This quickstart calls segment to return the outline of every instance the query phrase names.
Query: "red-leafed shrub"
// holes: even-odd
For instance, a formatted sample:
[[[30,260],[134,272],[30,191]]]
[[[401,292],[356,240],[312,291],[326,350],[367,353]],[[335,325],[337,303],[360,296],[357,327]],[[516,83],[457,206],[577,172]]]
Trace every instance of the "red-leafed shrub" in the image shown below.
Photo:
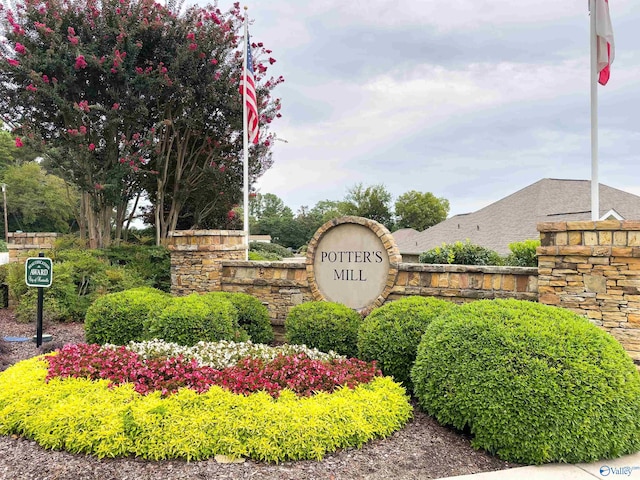
[[[79,344],[65,346],[53,355],[47,357],[49,364],[47,380],[59,377],[89,378],[93,380],[106,379],[114,384],[131,383],[138,393],[145,394],[154,391],[161,391],[163,395],[174,393],[180,388],[190,388],[202,394],[213,385],[218,385],[237,394],[248,394],[262,390],[277,398],[282,389],[288,388],[300,396],[310,396],[317,391],[332,392],[341,385],[352,389],[360,383],[368,383],[381,373],[375,364],[355,359],[338,359],[325,362],[311,359],[304,353],[286,356],[280,355],[270,362],[255,358],[245,358],[235,366],[220,370],[200,365],[194,360],[186,360],[182,356],[147,360],[123,347],[115,348],[103,348],[98,345]]]
[[[240,361],[237,366],[227,368],[220,371],[216,376],[216,384],[228,389],[235,393],[247,394],[263,389],[276,398],[282,389],[287,388],[293,391],[300,396],[310,396],[317,391],[332,392],[339,386],[354,388],[357,384],[370,382],[375,376],[382,376],[374,361],[370,363],[355,359],[338,359],[327,362],[310,359],[304,352],[299,354],[286,356],[280,355],[273,360],[268,362],[258,358],[246,358]]]

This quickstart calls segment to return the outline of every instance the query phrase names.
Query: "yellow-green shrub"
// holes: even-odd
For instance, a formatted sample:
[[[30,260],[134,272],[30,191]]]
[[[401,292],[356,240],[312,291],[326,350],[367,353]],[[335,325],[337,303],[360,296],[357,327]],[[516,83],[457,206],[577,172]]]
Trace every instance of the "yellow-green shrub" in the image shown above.
[[[247,396],[235,395],[216,386],[202,395],[188,389],[181,389],[177,394],[162,398],[159,392],[144,396],[137,394],[130,384],[109,388],[107,380],[94,382],[82,379],[54,379],[46,383],[47,365],[42,356],[18,363],[0,375],[0,435],[16,434],[31,438],[46,448],[96,455],[100,458],[131,455],[154,460],[174,458],[197,460],[221,454],[233,457],[247,457],[263,461],[276,461],[303,459],[321,459],[325,454],[342,448],[357,447],[376,437],[385,437],[404,426],[410,417],[412,410],[403,388],[388,377],[379,377],[352,390],[343,388],[333,393],[300,398],[285,389],[277,400],[262,392]]]

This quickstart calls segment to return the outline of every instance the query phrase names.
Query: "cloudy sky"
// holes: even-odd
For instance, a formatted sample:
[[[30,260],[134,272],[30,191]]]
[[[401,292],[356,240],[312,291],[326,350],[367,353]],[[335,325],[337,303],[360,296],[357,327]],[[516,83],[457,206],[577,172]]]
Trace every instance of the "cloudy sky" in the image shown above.
[[[382,184],[396,197],[412,189],[449,199],[452,214],[477,210],[540,179],[549,178],[590,179],[589,21],[587,0],[541,0],[535,1],[483,0],[252,0],[248,5],[253,39],[272,49],[277,62],[270,71],[287,79],[276,91],[283,103],[283,117],[272,125],[281,141],[274,143],[274,166],[258,181],[261,193],[274,193],[295,211],[303,204],[311,207],[321,200],[340,200],[355,183]],[[608,86],[599,88],[600,182],[640,195],[640,0],[609,0],[617,53]]]

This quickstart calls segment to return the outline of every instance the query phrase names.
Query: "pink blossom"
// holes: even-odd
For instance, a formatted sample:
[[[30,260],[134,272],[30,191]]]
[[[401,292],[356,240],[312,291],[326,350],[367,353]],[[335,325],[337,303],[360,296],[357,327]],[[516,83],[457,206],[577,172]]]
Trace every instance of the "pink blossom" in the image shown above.
[[[218,62],[217,59],[214,58],[210,60],[210,63],[213,65],[217,65]]]
[[[75,36],[68,36],[68,38],[69,42],[73,45],[78,45],[79,41],[79,37]]]
[[[15,140],[15,147],[20,148],[24,146],[24,145],[20,137],[16,137]]]
[[[195,38],[195,34],[192,32],[191,32],[187,34],[186,38],[189,40],[194,40]]]
[[[72,136],[74,136],[78,135],[79,131],[76,129],[67,129],[67,133]]]
[[[89,151],[94,151],[95,149],[95,145],[94,143],[90,143],[88,146]]]
[[[16,43],[15,50],[18,53],[22,54],[26,54],[26,50],[25,46],[20,43]]]
[[[198,47],[196,43],[190,43],[188,48],[192,51],[195,51]]]
[[[76,33],[74,27],[68,27],[68,31],[67,32],[69,36],[75,36]]]
[[[86,126],[82,125],[79,128],[79,130],[80,134],[84,135],[87,133],[87,129]]]
[[[16,67],[20,65],[20,62],[18,60],[12,59],[7,59],[7,62],[12,66]]]
[[[112,110],[118,110],[120,108],[120,104],[118,103],[114,103],[112,106]]]
[[[49,77],[45,74],[43,74],[42,79],[44,83],[48,84],[50,82]]]
[[[75,105],[77,109],[78,109],[85,112],[89,112],[90,110],[90,108],[87,100],[82,100]]]
[[[80,56],[76,57],[75,64],[75,69],[78,70],[86,68],[88,65],[86,61],[85,62],[85,57],[82,55],[78,55]]]
[[[216,72],[214,75],[214,79],[217,80],[219,80],[221,76],[220,72]]]
[[[33,84],[29,84],[26,88],[28,91],[35,92],[37,91],[37,89]]]
[[[270,64],[273,64],[277,61],[274,58],[270,57],[269,56],[269,60],[268,60]]]

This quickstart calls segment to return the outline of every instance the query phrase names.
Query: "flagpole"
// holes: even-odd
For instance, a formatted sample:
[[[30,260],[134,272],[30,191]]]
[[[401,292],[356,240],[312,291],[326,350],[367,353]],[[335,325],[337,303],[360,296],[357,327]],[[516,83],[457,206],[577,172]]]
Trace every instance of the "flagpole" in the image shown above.
[[[589,0],[590,20],[590,86],[591,108],[591,206],[592,220],[596,222],[599,218],[599,191],[598,168],[598,103],[597,80],[598,73],[597,56],[596,14],[596,0]]]
[[[249,169],[248,126],[247,95],[246,83],[243,89],[243,97],[242,101],[243,107],[243,218],[243,228],[246,238],[246,242],[245,261],[248,261],[249,249],[249,179],[248,171]],[[244,37],[243,76],[246,82],[248,50],[248,7],[245,5],[244,30]]]

